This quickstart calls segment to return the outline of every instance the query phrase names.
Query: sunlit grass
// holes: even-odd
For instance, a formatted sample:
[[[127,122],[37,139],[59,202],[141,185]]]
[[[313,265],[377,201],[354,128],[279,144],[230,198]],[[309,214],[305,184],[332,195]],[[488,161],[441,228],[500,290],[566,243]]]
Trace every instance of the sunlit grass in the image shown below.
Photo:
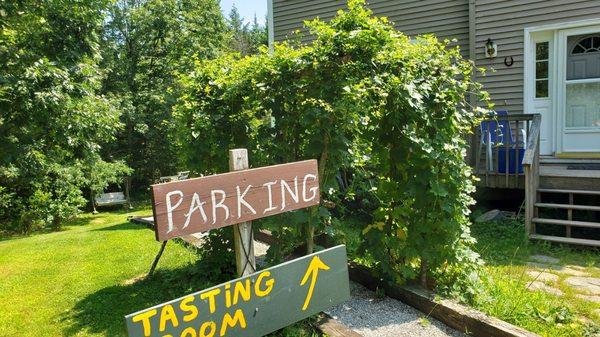
[[[147,272],[161,244],[154,240],[154,233],[146,227],[128,222],[127,217],[132,215],[151,214],[148,208],[130,212],[121,211],[103,212],[97,215],[85,214],[67,224],[61,232],[37,234],[25,237],[13,237],[0,241],[0,330],[0,336],[39,337],[74,336],[125,336],[124,315],[206,288],[224,280],[208,280],[195,250],[176,243],[168,244],[155,275],[147,279],[140,278]],[[305,322],[277,332],[274,336],[319,336],[314,328]]]
[[[598,249],[582,248],[538,242],[529,242],[524,237],[524,229],[521,221],[504,221],[473,224],[472,231],[478,242],[476,248],[486,262],[484,269],[482,284],[482,294],[474,304],[477,308],[489,314],[543,336],[595,336],[600,334],[599,322],[600,316],[596,310],[600,308],[600,304],[584,300],[575,296],[577,293],[563,281],[570,276],[553,270],[546,270],[559,276],[558,282],[547,284],[561,290],[564,294],[559,296],[540,291],[530,291],[527,287],[528,282],[533,281],[534,277],[527,275],[525,271],[535,269],[526,263],[531,255],[548,255],[559,259],[561,266],[573,265],[581,267],[591,276],[600,277],[600,255]]]

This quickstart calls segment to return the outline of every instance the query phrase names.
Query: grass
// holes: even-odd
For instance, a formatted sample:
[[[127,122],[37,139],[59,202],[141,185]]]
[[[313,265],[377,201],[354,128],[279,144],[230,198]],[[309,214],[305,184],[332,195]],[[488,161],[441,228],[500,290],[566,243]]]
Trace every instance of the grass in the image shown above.
[[[0,239],[0,336],[125,336],[123,316],[136,311],[218,283],[225,279],[209,279],[202,269],[202,262],[194,250],[175,243],[169,243],[154,277],[135,282],[130,281],[147,272],[160,244],[155,241],[153,232],[139,225],[127,222],[128,215],[149,214],[148,208],[132,212],[104,212],[97,215],[86,214],[67,224],[63,231]],[[486,262],[482,284],[482,295],[478,297],[474,305],[477,309],[543,336],[599,336],[600,328],[592,322],[600,322],[599,304],[576,298],[576,292],[564,283],[566,275],[558,273],[559,281],[552,285],[564,291],[564,295],[560,297],[537,291],[533,292],[526,289],[526,284],[534,279],[525,273],[530,267],[526,263],[530,255],[541,254],[559,258],[561,265],[573,265],[581,267],[592,276],[600,277],[600,254],[598,250],[525,241],[523,225],[517,221],[473,224],[472,233],[478,240],[476,248]],[[270,336],[309,337],[321,336],[311,323],[314,318],[276,332]]]
[[[600,309],[600,304],[584,300],[574,296],[578,293],[563,282],[568,275],[550,271],[560,276],[558,282],[549,284],[563,291],[564,296],[556,296],[540,291],[531,291],[527,289],[527,283],[535,279],[525,273],[535,268],[527,265],[530,255],[546,255],[561,259],[559,265],[572,265],[577,266],[594,277],[600,277],[600,254],[597,249],[581,248],[563,245],[554,245],[543,242],[529,242],[524,237],[524,228],[522,222],[513,220],[473,224],[472,233],[478,240],[476,248],[486,262],[482,284],[483,294],[475,301],[476,308],[508,322],[544,336],[600,336],[600,314],[596,310]]]
[[[213,285],[224,280],[209,280],[202,271],[202,264],[194,250],[175,243],[168,244],[155,275],[137,282],[131,281],[147,272],[160,246],[155,240],[153,232],[140,225],[132,224],[127,221],[127,216],[150,213],[147,208],[132,212],[104,212],[97,215],[86,214],[67,224],[63,231],[22,237],[0,239],[0,336],[44,337],[67,336],[126,336],[123,315],[152,306]],[[308,320],[276,332],[270,336],[320,336]]]

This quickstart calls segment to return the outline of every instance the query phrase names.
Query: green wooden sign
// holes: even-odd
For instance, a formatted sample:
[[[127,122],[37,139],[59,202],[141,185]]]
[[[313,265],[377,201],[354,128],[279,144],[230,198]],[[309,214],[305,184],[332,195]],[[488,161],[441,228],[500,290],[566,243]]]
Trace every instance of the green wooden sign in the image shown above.
[[[275,266],[238,279],[125,316],[129,337],[224,337],[252,337],[263,336],[343,302],[349,299],[349,283],[345,245],[340,245]]]

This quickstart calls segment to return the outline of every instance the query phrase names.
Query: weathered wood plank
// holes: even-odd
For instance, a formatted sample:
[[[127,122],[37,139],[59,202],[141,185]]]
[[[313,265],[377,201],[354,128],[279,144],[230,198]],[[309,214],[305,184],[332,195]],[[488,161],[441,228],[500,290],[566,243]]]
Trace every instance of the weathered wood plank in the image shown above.
[[[539,137],[541,125],[541,116],[538,114],[534,114],[533,121],[530,128],[528,137],[527,142],[527,147],[525,151],[524,157],[522,162],[524,166],[533,164],[536,156],[536,152],[539,147]]]
[[[533,234],[529,237],[532,239],[543,240],[553,242],[561,243],[574,244],[590,246],[600,247],[600,240],[594,240],[574,238],[552,236]]]
[[[316,159],[232,172],[181,181],[152,185],[153,207],[157,240],[163,241],[171,238],[245,222],[281,213],[319,204],[320,198],[317,164]]]

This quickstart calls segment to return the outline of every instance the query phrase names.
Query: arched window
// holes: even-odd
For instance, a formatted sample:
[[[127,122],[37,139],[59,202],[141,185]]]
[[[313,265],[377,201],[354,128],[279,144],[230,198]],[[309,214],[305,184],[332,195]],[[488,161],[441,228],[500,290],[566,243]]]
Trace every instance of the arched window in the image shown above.
[[[576,43],[572,50],[571,54],[580,54],[589,53],[600,52],[600,36],[589,36],[583,38]]]

